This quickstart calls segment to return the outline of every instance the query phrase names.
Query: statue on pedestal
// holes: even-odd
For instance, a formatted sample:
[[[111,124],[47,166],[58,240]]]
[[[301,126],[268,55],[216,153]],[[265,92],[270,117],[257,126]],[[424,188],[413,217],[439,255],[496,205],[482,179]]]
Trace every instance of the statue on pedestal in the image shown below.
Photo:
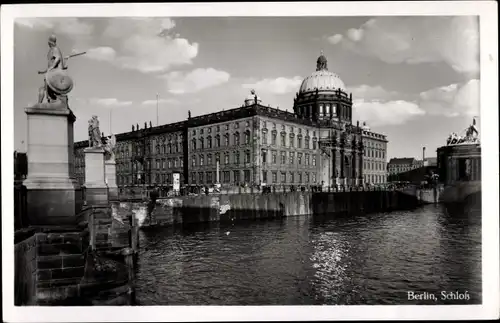
[[[116,138],[114,134],[111,134],[113,135],[104,138],[103,149],[104,147],[105,153],[105,159],[108,161],[114,161],[115,159]]]
[[[65,70],[67,69],[66,60],[73,57],[85,54],[85,52],[75,54],[65,57],[63,57],[62,53],[56,44],[56,36],[51,35],[48,40],[49,50],[47,56],[48,65],[46,70],[37,72],[40,74],[44,74],[44,85],[39,88],[38,95],[38,102],[39,104],[43,103],[44,99],[49,103],[62,99],[67,100],[66,95],[73,89],[73,81],[67,74]]]
[[[89,147],[102,147],[102,140],[101,133],[99,128],[99,124],[98,117],[94,115],[89,121],[88,131],[89,139]]]

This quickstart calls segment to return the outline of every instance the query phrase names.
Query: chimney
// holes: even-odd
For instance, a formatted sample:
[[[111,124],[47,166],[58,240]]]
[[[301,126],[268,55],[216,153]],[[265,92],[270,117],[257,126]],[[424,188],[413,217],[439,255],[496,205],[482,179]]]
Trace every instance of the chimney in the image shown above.
[[[425,161],[425,153],[426,147],[423,147],[423,153],[422,160]]]

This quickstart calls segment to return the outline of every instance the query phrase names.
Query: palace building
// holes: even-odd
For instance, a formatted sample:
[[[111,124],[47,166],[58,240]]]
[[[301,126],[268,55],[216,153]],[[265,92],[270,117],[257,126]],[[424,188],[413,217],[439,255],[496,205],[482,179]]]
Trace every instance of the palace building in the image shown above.
[[[145,125],[141,130],[138,125],[129,132],[116,135],[116,163],[117,185],[121,188],[133,186],[172,186],[172,173],[180,173],[181,185],[209,185],[217,183],[224,185],[278,185],[291,186],[320,185],[325,186],[344,185],[349,186],[360,185],[364,182],[386,182],[385,162],[387,145],[387,138],[352,123],[352,95],[348,94],[344,84],[337,74],[328,71],[326,56],[321,55],[317,61],[316,71],[304,79],[293,101],[293,113],[263,105],[261,99],[253,91],[241,107],[193,117],[188,113],[188,119],[181,122],[154,127]],[[89,145],[86,141],[75,143],[75,160],[76,176],[82,184],[84,180],[84,162],[83,149]]]

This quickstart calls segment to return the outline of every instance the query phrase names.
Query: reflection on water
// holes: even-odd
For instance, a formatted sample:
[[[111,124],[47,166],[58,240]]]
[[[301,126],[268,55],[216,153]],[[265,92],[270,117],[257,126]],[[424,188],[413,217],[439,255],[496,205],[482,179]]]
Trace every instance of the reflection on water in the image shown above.
[[[481,303],[481,256],[480,214],[472,215],[466,218],[451,218],[442,207],[430,205],[413,211],[383,213],[353,217],[292,217],[281,220],[244,222],[233,225],[214,224],[175,228],[161,228],[140,233],[141,250],[139,258],[137,299],[141,305],[272,305],[345,304],[475,304]],[[471,300],[441,300],[441,291],[468,291]],[[408,292],[419,292],[435,293],[437,300],[408,300]]]

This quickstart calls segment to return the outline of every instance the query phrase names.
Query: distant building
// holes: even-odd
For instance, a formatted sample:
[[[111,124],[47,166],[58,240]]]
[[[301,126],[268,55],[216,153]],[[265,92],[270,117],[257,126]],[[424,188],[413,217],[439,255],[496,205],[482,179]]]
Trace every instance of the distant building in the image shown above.
[[[418,161],[414,158],[393,158],[389,160],[388,167],[387,167],[389,176],[390,175],[394,175],[409,171],[423,166],[423,162],[419,161]]]
[[[432,167],[436,166],[437,168],[437,157],[430,157],[425,159],[423,164],[425,165],[423,166],[434,166]]]
[[[364,149],[363,171],[364,181],[365,183],[380,184],[387,182],[387,145],[388,141],[385,135],[379,134],[372,131],[370,129],[365,123],[363,123],[362,130],[362,137]]]

